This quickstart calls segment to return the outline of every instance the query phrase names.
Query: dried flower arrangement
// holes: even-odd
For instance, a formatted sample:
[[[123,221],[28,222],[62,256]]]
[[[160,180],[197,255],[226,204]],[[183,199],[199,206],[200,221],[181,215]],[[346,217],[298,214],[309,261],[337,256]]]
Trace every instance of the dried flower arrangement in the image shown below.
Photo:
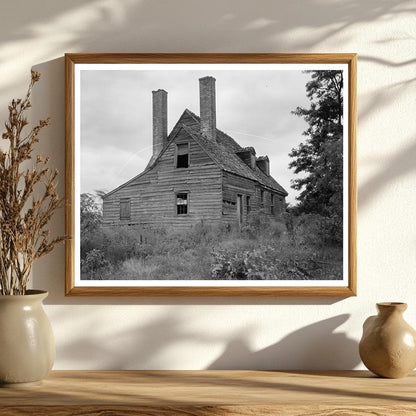
[[[9,117],[5,124],[6,132],[2,134],[2,139],[8,141],[8,149],[4,151],[0,149],[0,295],[24,295],[28,286],[31,269],[34,261],[53,250],[56,244],[64,240],[64,236],[51,238],[49,230],[45,229],[56,209],[63,203],[56,191],[56,179],[59,171],[51,171],[48,165],[49,159],[38,155],[32,166],[28,168],[23,168],[32,159],[33,147],[39,141],[38,136],[40,131],[49,124],[50,119],[42,120],[24,136],[23,131],[28,122],[24,112],[31,107],[30,99],[33,86],[41,78],[38,72],[32,71],[30,84],[25,98],[12,101],[9,106]]]

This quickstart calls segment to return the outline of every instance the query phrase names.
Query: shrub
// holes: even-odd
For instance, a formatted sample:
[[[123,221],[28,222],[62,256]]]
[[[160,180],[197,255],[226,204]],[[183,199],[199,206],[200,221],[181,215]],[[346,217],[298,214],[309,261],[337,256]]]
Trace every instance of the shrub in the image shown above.
[[[260,244],[256,243],[249,246],[245,244],[221,244],[219,248],[212,250],[213,261],[211,271],[211,278],[218,280],[302,280],[325,279],[338,279],[342,277],[342,252],[340,253],[338,248],[330,249],[326,248],[319,250],[310,246],[294,246],[287,237],[283,237],[277,242],[270,242],[266,244]]]
[[[259,217],[251,216],[248,223],[240,229],[221,225],[207,225],[201,222],[187,229],[179,230],[161,226],[156,229],[136,226],[99,227],[82,240],[82,271],[86,278],[108,279],[112,278],[135,279],[174,279],[259,280],[274,279],[289,280],[314,279],[342,275],[342,251],[337,247],[327,247],[323,238],[325,224],[321,216],[313,215],[291,216],[289,223],[294,224],[291,228],[280,222],[264,215]]]
[[[281,262],[278,249],[270,245],[255,248],[250,250],[245,250],[237,251],[222,249],[213,251],[212,253],[214,260],[211,272],[212,278],[216,279],[233,280],[264,280],[277,278],[281,273]]]
[[[85,259],[81,261],[81,271],[86,274],[88,278],[93,279],[100,279],[100,274],[102,273],[103,269],[109,267],[109,262],[107,261],[103,252],[97,249],[93,249],[87,253]]]
[[[322,248],[326,246],[342,246],[343,238],[342,223],[337,216],[329,217],[325,217],[318,214],[302,214],[294,219],[293,233],[296,244],[301,245],[317,247]]]
[[[84,258],[87,253],[94,248],[99,250],[104,253],[107,260],[114,264],[125,260],[132,257],[138,257],[143,258],[153,254],[153,244],[149,243],[150,238],[147,231],[142,228],[138,227],[122,226],[118,227],[100,226],[94,232],[84,235],[81,242],[81,257]]]
[[[212,252],[214,261],[211,267],[211,277],[216,280],[236,280],[234,279],[242,280],[247,279],[247,274],[246,267],[244,263],[244,259],[242,255],[238,253],[227,252],[226,250],[216,250]]]
[[[281,236],[286,230],[286,227],[284,223],[273,218],[263,213],[257,214],[252,213],[248,215],[247,221],[241,227],[241,233],[250,239],[267,239],[278,240]]]

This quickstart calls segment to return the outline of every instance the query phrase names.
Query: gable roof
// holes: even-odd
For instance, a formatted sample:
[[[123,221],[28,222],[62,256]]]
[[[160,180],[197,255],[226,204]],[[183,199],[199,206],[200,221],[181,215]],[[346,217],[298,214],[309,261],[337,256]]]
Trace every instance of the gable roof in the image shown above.
[[[184,129],[204,150],[213,161],[224,171],[241,176],[254,181],[265,187],[273,190],[282,195],[287,196],[287,191],[272,177],[267,175],[256,166],[252,169],[235,153],[245,150],[230,136],[216,128],[216,138],[215,142],[200,133],[200,117],[187,109],[183,113],[167,138],[167,142],[161,152],[157,155],[152,155],[151,159],[143,172],[111,191],[107,193],[104,197],[108,196],[123,187],[131,183],[142,176],[154,167],[162,155],[181,130]]]
[[[168,138],[168,144],[174,138],[182,127],[200,144],[218,166],[225,171],[256,181],[265,187],[272,189],[281,194],[288,195],[287,191],[272,177],[267,175],[256,166],[252,169],[235,153],[245,150],[230,136],[216,128],[216,138],[215,142],[207,138],[200,133],[200,118],[188,109],[186,109],[176,124]]]

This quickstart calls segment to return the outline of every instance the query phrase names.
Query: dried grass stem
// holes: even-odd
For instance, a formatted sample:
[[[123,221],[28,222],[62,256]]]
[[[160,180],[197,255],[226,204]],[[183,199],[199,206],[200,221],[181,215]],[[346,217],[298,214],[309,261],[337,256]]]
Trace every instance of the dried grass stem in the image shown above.
[[[25,98],[14,100],[9,104],[9,117],[5,124],[5,131],[2,135],[2,139],[8,141],[8,151],[0,151],[0,295],[24,295],[27,288],[33,262],[37,259],[53,250],[56,244],[64,240],[64,236],[51,238],[49,232],[46,228],[56,209],[63,204],[56,191],[56,179],[59,171],[51,171],[48,165],[49,159],[38,155],[31,168],[24,169],[23,164],[32,159],[33,146],[39,141],[38,136],[41,130],[49,124],[50,119],[42,120],[23,137],[23,129],[29,124],[24,112],[31,107],[30,99],[33,86],[41,78],[38,72],[32,71],[30,84]]]

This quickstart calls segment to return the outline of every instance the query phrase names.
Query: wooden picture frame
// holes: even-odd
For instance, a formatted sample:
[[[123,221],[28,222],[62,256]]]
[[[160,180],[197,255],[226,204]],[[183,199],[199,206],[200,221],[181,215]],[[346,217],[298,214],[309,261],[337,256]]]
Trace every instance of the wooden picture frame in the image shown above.
[[[65,54],[66,112],[66,234],[71,237],[66,242],[66,277],[65,292],[67,296],[319,296],[345,297],[356,295],[356,54],[71,54]],[[343,220],[342,267],[338,264],[337,280],[283,280],[271,278],[264,280],[249,279],[245,280],[188,280],[179,284],[168,278],[163,280],[101,279],[102,275],[95,274],[94,256],[86,269],[86,256],[82,265],[91,280],[82,279],[81,267],[80,240],[81,173],[89,169],[90,163],[85,163],[87,151],[81,160],[81,146],[86,146],[90,136],[86,132],[100,127],[102,119],[87,115],[102,112],[101,103],[107,99],[100,96],[96,106],[83,113],[87,105],[79,98],[87,96],[91,89],[84,79],[94,80],[93,73],[84,71],[108,71],[99,73],[110,77],[127,69],[132,72],[144,69],[165,75],[177,69],[185,71],[187,75],[205,70],[208,76],[206,82],[200,80],[200,89],[211,88],[214,78],[210,76],[212,72],[225,71],[275,70],[311,71],[339,70],[344,83],[342,152],[343,164],[343,189],[338,196],[343,198]],[[201,106],[205,105],[201,119],[189,112],[199,124],[191,127],[184,122],[176,125],[168,137],[166,117],[162,115],[166,109],[165,92],[154,91],[153,106],[159,106],[158,118],[153,125],[153,155],[143,174],[155,168],[169,152],[168,147],[179,137],[186,134],[208,155],[208,159],[222,169],[222,175],[245,178],[238,168],[227,168],[235,156],[215,156],[217,150],[213,146],[219,143],[218,134],[231,146],[229,137],[215,127],[215,90],[200,94]],[[237,209],[240,200],[239,219],[263,215],[266,210],[263,203],[264,192],[269,193],[267,213],[275,215],[276,201],[280,203],[278,209],[284,211],[285,196],[269,179],[261,179],[268,175],[269,160],[257,157],[253,147],[234,148],[235,154],[248,166],[253,170],[254,178],[247,174],[259,187],[250,194],[239,191],[227,200],[224,193],[218,199],[222,205],[221,215],[225,216]],[[137,213],[136,197],[141,199],[143,205],[145,189],[137,178],[141,177],[139,168],[132,180],[120,180],[121,185],[105,194],[102,221],[117,232],[126,224],[138,226],[146,221],[156,221]],[[198,208],[197,190],[190,189],[189,181],[182,186],[169,185],[171,193],[169,197],[173,204],[169,209],[180,223],[186,214],[190,219]],[[186,149],[177,147],[173,154],[182,153],[182,159],[168,165],[173,169],[177,162],[190,173],[196,162],[194,155],[186,157]],[[104,153],[104,144],[98,145],[91,140],[91,146],[105,163],[109,156]],[[120,207],[120,218],[117,218],[117,198],[124,201]],[[106,257],[98,267],[105,273]],[[130,194],[120,194],[129,187],[136,189]],[[104,80],[100,87],[102,92],[107,86],[108,81]],[[285,229],[278,232],[286,236],[289,232]],[[89,176],[106,176],[98,172]],[[214,115],[209,113],[214,105]],[[165,88],[161,84],[153,88]],[[135,215],[139,216],[134,220],[130,218]],[[92,254],[101,255],[99,250]],[[211,199],[217,201],[215,194]],[[299,136],[299,143],[304,139]],[[200,181],[201,187],[206,182]]]

